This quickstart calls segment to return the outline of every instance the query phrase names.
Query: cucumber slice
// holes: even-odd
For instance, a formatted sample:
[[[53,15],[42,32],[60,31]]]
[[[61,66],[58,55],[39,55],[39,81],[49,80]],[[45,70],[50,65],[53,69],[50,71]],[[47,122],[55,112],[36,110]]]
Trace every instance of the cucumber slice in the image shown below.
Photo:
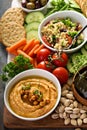
[[[41,22],[44,18],[44,16],[42,12],[32,12],[30,13],[26,16],[25,21],[27,23],[35,22],[36,21]]]
[[[74,73],[75,69],[74,71],[73,66],[71,59],[69,59],[67,65],[67,69],[68,69],[70,73]]]
[[[26,38],[27,36],[27,41],[28,41],[32,39],[39,39],[38,36],[38,31],[36,30],[32,30],[28,32]]]
[[[26,26],[25,28],[27,33],[28,32],[31,30],[38,30],[38,28],[40,24],[39,22],[33,22],[31,23],[27,25]]]
[[[83,48],[82,46],[81,51],[81,52],[83,55],[87,55],[87,51],[84,46]]]
[[[87,51],[87,44],[86,42],[84,46],[85,48]]]

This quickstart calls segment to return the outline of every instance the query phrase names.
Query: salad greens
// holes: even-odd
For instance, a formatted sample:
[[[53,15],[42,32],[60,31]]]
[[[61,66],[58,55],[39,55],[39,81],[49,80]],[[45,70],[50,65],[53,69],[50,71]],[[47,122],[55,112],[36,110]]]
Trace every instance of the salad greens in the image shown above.
[[[51,3],[50,1],[51,6],[49,7],[48,7],[46,15],[47,16],[57,11],[70,10],[74,10],[80,12],[81,12],[81,10],[78,4],[73,0],[51,0]]]
[[[3,81],[7,81],[9,78],[13,78],[15,76],[19,73],[23,71],[28,69],[32,69],[33,68],[32,64],[31,64],[29,59],[24,57],[25,56],[19,55],[15,57],[13,62],[10,62],[4,66],[2,71],[3,71],[1,75],[0,76]]]

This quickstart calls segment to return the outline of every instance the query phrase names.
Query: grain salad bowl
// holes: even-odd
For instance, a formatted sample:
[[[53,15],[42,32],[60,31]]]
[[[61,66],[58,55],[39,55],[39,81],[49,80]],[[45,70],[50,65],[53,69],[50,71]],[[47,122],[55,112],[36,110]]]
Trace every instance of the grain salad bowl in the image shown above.
[[[58,80],[54,75],[49,72],[45,70],[37,69],[32,69],[23,72],[17,75],[11,80],[8,83],[5,89],[4,96],[4,101],[5,105],[10,113],[16,117],[23,120],[30,121],[34,121],[39,120],[44,118],[50,114],[52,113],[59,103],[61,95],[61,86]]]
[[[39,38],[42,43],[48,48],[53,51],[57,51],[57,50],[59,51],[60,50],[61,52],[61,49],[57,49],[55,48],[53,44],[55,44],[54,41],[51,41],[54,39],[55,41],[55,38],[58,44],[60,40],[60,33],[58,38],[57,35],[60,32],[62,35],[61,34],[61,42],[63,45],[61,46],[65,46],[63,49],[62,49],[65,52],[70,53],[77,51],[79,49],[86,43],[87,39],[87,28],[83,31],[80,37],[80,41],[81,39],[82,41],[81,40],[79,45],[79,39],[78,41],[78,45],[74,46],[74,47],[72,46],[71,48],[67,48],[66,46],[65,45],[65,38],[63,41],[63,33],[64,33],[68,32],[66,33],[72,33],[73,29],[72,28],[75,28],[76,29],[78,24],[79,24],[78,33],[80,29],[80,25],[81,27],[81,29],[85,26],[87,25],[87,20],[82,14],[75,11],[69,11],[65,10],[67,11],[61,11],[54,13],[51,15],[50,15],[43,20],[40,25],[38,31]],[[67,19],[69,18],[73,24],[72,23],[72,27],[70,24],[67,30],[67,28],[63,29],[65,28],[61,28],[62,31],[62,33],[61,32],[59,29],[59,28],[58,26],[56,30],[59,31],[58,33],[57,31],[55,36],[53,30],[56,31],[51,27],[52,28],[51,33],[50,31],[48,35],[48,33],[49,32],[43,31],[47,29],[46,26],[50,26],[51,24],[50,25],[48,24],[52,22],[52,20],[56,20],[54,21],[59,20],[57,19],[64,21],[62,20]],[[44,37],[43,39],[44,35],[47,36],[46,39]],[[53,34],[51,37],[50,34],[53,33]],[[70,32],[69,31],[70,27],[71,28]],[[60,25],[60,27],[62,27],[62,25]],[[51,43],[52,42],[53,42],[52,46]],[[74,37],[71,39],[73,40]],[[76,25],[76,27],[73,26]],[[76,34],[73,35],[75,36]],[[66,38],[68,39],[67,36]],[[69,40],[70,42],[70,37]],[[70,44],[73,42],[69,43]],[[63,23],[65,24],[67,23]],[[64,26],[65,26],[64,24],[63,27]],[[69,34],[71,35],[73,34]],[[81,38],[82,36],[82,40]],[[48,43],[50,42],[50,44]],[[61,48],[60,46],[59,48]],[[55,25],[55,22],[54,23]],[[50,38],[50,41],[49,40]]]

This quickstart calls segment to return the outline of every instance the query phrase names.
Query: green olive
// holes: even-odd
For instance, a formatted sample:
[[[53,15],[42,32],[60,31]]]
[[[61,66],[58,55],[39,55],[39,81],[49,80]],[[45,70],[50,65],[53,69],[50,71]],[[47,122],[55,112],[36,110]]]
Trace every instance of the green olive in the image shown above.
[[[45,6],[46,5],[48,1],[46,0],[40,0],[41,6]]]
[[[29,2],[35,2],[37,0],[29,0]]]
[[[26,5],[27,9],[35,9],[35,4],[32,2],[28,2]]]

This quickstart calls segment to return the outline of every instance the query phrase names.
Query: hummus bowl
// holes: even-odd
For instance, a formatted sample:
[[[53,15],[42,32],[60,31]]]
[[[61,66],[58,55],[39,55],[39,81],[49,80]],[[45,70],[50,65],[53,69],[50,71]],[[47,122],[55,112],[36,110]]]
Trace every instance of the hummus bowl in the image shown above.
[[[58,80],[54,75],[49,72],[45,70],[37,69],[32,69],[23,72],[17,75],[11,80],[8,83],[5,89],[4,96],[4,102],[6,107],[11,114],[20,119],[29,121],[33,121],[42,119],[52,113],[59,103],[61,95],[61,86]]]
[[[76,42],[74,44],[74,41],[72,46],[69,45],[71,45],[73,40],[77,33],[78,35],[79,31],[87,25],[87,20],[82,14],[75,11],[71,11],[65,10],[67,11],[62,11],[56,12],[50,15],[43,20],[40,25],[38,29],[38,35],[41,42],[48,48],[53,51],[59,51],[63,50],[63,51],[68,53],[72,53],[78,50],[79,49],[86,43],[87,39],[87,28],[80,34]]]

